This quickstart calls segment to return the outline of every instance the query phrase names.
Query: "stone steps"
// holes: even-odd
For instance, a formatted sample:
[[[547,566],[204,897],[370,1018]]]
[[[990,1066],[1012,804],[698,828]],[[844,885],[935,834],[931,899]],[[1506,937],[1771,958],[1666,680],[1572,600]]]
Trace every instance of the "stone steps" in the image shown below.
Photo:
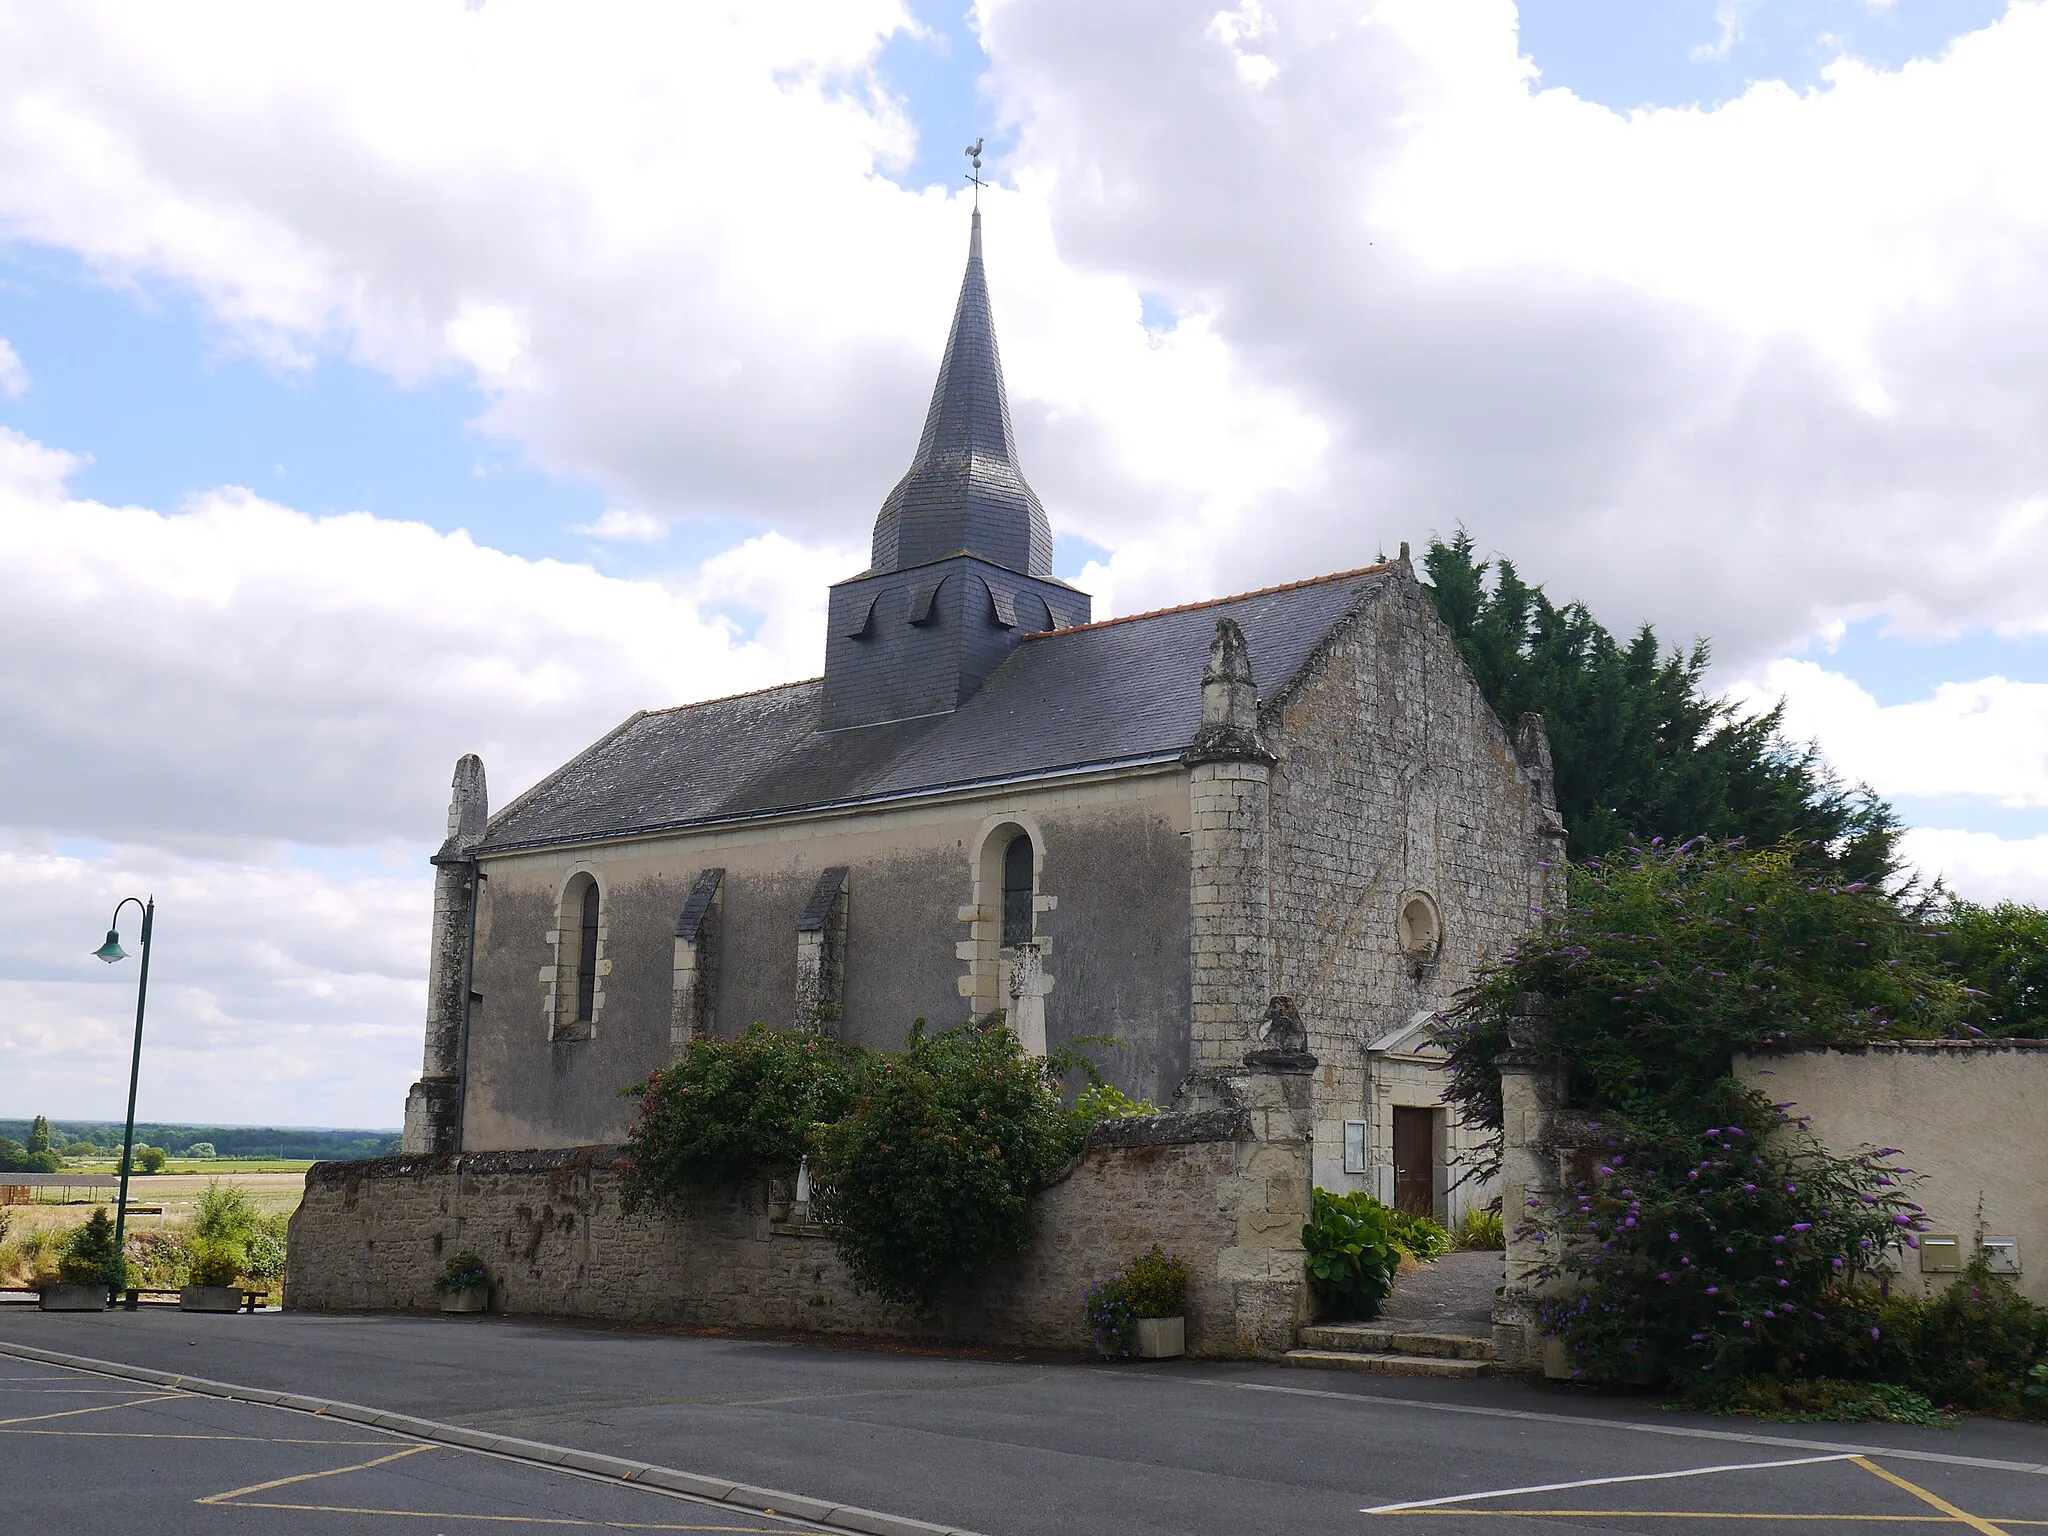
[[[1283,1358],[1289,1364],[1303,1367],[1350,1370],[1392,1376],[1470,1379],[1491,1375],[1494,1366],[1488,1361],[1383,1352],[1354,1352],[1307,1348],[1288,1351]]]
[[[1292,1365],[1335,1369],[1346,1369],[1396,1376],[1429,1376],[1466,1379],[1491,1374],[1494,1352],[1491,1338],[1415,1331],[1396,1324],[1311,1326],[1300,1330],[1299,1346],[1284,1357]]]

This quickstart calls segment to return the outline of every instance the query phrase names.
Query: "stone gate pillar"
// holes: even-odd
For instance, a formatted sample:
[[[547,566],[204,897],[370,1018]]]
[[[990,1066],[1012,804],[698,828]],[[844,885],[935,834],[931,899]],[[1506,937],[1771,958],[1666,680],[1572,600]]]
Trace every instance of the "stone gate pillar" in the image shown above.
[[[1504,1282],[1492,1312],[1496,1359],[1506,1369],[1537,1370],[1543,1365],[1543,1343],[1534,1308],[1548,1285],[1538,1275],[1556,1256],[1547,1244],[1525,1229],[1529,1216],[1556,1201],[1562,1177],[1558,1133],[1564,1086],[1561,1071],[1539,1051],[1548,1022],[1543,998],[1529,997],[1518,1011],[1510,1049],[1497,1060],[1502,1089],[1503,1133],[1500,1184],[1506,1249]]]

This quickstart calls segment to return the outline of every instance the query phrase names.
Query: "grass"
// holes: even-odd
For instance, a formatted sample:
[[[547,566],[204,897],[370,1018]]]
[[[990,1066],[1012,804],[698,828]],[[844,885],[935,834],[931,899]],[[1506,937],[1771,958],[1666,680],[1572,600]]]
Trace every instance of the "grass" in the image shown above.
[[[112,1207],[112,1190],[104,1200],[66,1204],[39,1202],[31,1205],[0,1207],[0,1288],[22,1288],[33,1274],[54,1269],[60,1240],[88,1220],[96,1207]],[[136,1176],[130,1180],[130,1204],[164,1206],[164,1215],[143,1215],[131,1210],[125,1227],[131,1241],[154,1234],[189,1235],[205,1183],[168,1172],[157,1176]],[[240,1186],[260,1217],[287,1216],[298,1208],[304,1189],[299,1172],[231,1171],[221,1182]]]

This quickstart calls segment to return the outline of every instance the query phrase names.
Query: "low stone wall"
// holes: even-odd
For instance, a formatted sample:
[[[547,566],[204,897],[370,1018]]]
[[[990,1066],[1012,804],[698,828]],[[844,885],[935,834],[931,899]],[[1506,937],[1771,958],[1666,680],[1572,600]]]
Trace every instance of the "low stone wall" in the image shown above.
[[[1081,1300],[1085,1287],[1157,1241],[1184,1259],[1192,1273],[1186,1324],[1191,1354],[1267,1356],[1290,1347],[1307,1307],[1299,1235],[1309,1204],[1308,1138],[1284,1101],[1295,1084],[1250,1081],[1237,1108],[1127,1120],[1099,1127],[1069,1173],[1041,1195],[1034,1248],[922,1312],[861,1294],[820,1228],[772,1219],[766,1182],[707,1197],[686,1219],[621,1211],[618,1151],[608,1147],[391,1158],[315,1165],[291,1227],[284,1303],[293,1310],[424,1309],[437,1304],[432,1287],[448,1255],[467,1247],[484,1256],[498,1278],[491,1304],[504,1312],[866,1334],[1055,1349],[1086,1349]]]
[[[1838,1155],[1866,1145],[1899,1148],[1902,1162],[1922,1177],[1909,1196],[1926,1209],[1930,1233],[1957,1236],[1965,1264],[1989,1237],[2017,1238],[2017,1289],[2037,1304],[2048,1305],[2048,1040],[1903,1042],[1847,1049],[1805,1050],[1737,1057],[1736,1074],[1743,1082],[1811,1120],[1814,1133]],[[1895,1285],[1922,1295],[1948,1284],[1946,1275],[1925,1272],[1910,1251]]]

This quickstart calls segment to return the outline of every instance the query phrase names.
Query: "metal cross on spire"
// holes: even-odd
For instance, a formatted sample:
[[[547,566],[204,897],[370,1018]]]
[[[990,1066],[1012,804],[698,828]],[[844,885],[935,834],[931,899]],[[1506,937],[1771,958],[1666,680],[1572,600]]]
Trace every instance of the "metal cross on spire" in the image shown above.
[[[974,208],[978,211],[978,192],[986,183],[979,176],[979,171],[982,167],[982,153],[984,138],[979,137],[972,145],[966,147],[964,152],[971,162],[971,169],[965,176],[975,188],[974,199]]]

